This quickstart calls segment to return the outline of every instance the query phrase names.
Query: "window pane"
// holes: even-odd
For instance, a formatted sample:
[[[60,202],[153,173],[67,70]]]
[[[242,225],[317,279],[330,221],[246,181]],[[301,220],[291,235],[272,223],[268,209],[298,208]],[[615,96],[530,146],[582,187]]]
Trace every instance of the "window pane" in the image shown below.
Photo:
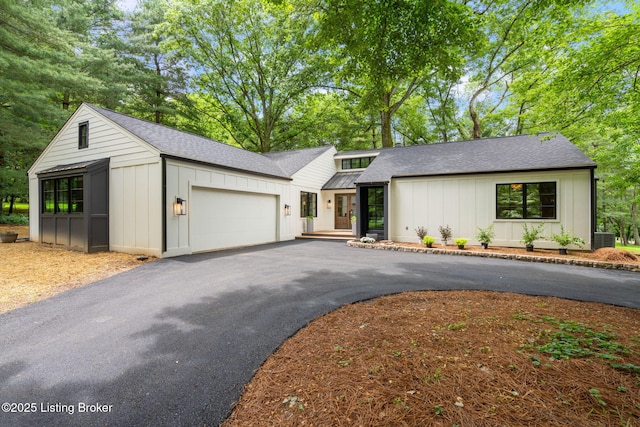
[[[43,183],[43,196],[42,213],[54,213],[55,209],[55,180],[44,180]]]
[[[541,218],[552,219],[556,217],[556,182],[547,182],[545,183],[540,183],[539,185],[541,212]]]
[[[83,213],[83,176],[71,178],[71,212],[79,213]]]
[[[78,148],[84,148],[88,147],[88,123],[84,122],[86,123],[80,123],[79,126],[79,131]]]
[[[497,184],[497,217],[507,219],[552,219],[556,217],[556,182],[545,182],[541,183],[511,184]]]
[[[309,193],[309,215],[316,217],[317,217],[317,194],[315,193]]]
[[[376,187],[374,188],[369,188],[367,196],[368,202],[368,215],[367,222],[369,230],[380,230],[384,229],[384,188],[380,187]]]
[[[301,192],[300,195],[300,216],[301,218],[309,216],[317,217],[317,193]]]
[[[523,184],[497,184],[497,218],[523,218],[524,215],[523,208],[524,188]]]
[[[69,180],[65,178],[56,180],[57,185],[56,198],[57,207],[56,208],[56,212],[66,213],[69,212]]]
[[[308,193],[306,192],[301,192],[300,195],[300,217],[303,218],[309,215],[308,204]]]
[[[541,218],[542,212],[542,208],[540,198],[540,184],[526,184],[526,212],[525,214],[526,218]]]

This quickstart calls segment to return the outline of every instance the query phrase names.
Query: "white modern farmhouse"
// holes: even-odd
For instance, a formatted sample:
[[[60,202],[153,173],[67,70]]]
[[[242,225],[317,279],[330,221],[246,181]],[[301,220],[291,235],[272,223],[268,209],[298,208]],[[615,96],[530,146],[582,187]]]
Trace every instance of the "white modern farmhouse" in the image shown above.
[[[478,228],[493,225],[496,235],[493,246],[521,246],[522,225],[544,222],[547,232],[559,232],[561,225],[591,246],[595,220],[595,163],[561,135],[503,137],[469,141],[338,153],[333,146],[265,154],[257,154],[198,136],[83,103],[65,124],[29,170],[31,239],[87,252],[107,250],[164,257],[293,239],[305,230],[307,217],[313,217],[315,230],[352,230],[351,217],[356,216],[357,234],[376,233],[380,239],[416,242],[415,227],[424,226],[435,236],[440,225],[450,225],[455,237],[466,237],[472,244]],[[536,247],[557,247],[552,242],[540,241]]]

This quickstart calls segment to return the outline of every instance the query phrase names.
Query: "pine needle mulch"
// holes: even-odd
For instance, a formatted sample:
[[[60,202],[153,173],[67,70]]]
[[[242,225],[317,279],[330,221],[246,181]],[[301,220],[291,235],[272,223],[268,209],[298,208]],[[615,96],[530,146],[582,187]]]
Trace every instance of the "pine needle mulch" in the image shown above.
[[[259,369],[224,426],[633,426],[640,426],[640,310],[551,298],[482,291],[425,291],[388,296],[347,306],[316,319],[284,343]]]
[[[19,241],[15,243],[0,243],[0,313],[8,311],[57,294],[64,291],[96,281],[141,265],[134,255],[110,252],[87,254],[32,242]],[[0,225],[0,232],[12,231],[17,232],[19,239],[28,236],[28,226]]]

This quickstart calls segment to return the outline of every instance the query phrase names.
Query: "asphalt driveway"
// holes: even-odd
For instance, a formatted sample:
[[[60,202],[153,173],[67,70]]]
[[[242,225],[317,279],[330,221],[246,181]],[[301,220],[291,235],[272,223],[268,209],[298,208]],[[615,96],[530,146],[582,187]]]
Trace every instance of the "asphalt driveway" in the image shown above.
[[[296,241],[248,249],[220,252],[157,261],[119,275],[0,316],[0,426],[68,425],[218,425],[228,414],[256,369],[282,342],[314,318],[349,303],[406,290],[479,289],[554,296],[640,308],[640,274],[551,264],[538,264],[494,259],[392,252],[349,248],[344,243],[321,241]]]

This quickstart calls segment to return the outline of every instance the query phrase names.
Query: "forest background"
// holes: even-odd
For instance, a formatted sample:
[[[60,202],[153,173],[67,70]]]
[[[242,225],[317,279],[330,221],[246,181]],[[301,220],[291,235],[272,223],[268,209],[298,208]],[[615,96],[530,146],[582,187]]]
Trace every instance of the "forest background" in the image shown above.
[[[626,245],[631,238],[638,244],[638,205],[640,201],[640,6],[636,1],[536,0],[141,0],[134,6],[114,0],[0,0],[0,192],[5,214],[12,214],[17,203],[28,200],[27,170],[80,103],[87,102],[260,153],[333,144],[339,151],[467,140],[510,135],[561,132],[598,163],[598,230],[615,232]]]

